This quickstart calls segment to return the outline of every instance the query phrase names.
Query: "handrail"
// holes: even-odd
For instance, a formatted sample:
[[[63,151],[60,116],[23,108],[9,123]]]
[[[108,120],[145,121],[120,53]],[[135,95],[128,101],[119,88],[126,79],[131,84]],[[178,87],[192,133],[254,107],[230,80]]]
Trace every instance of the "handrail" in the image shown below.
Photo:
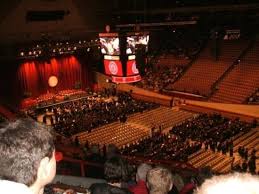
[[[130,156],[122,156],[122,158],[126,158],[129,163],[135,164],[139,164],[144,162],[149,164],[156,165],[164,165],[171,169],[171,170],[176,172],[181,173],[188,171],[194,173],[196,173],[198,170],[194,167],[191,164],[177,161],[171,161],[173,160],[168,161],[164,160],[155,160],[142,157]],[[62,161],[65,162],[67,162],[76,163],[80,165],[80,175],[84,177],[86,175],[85,172],[85,167],[89,166],[96,167],[102,169],[105,167],[101,164],[99,164],[91,162],[78,159],[76,159],[68,157],[63,157]]]
[[[233,62],[223,74],[212,84],[211,88],[211,92],[209,96],[207,97],[209,98],[215,93],[216,89],[216,88],[230,72],[234,69],[237,64],[237,61],[243,58],[250,50],[254,45],[254,40],[251,40],[247,47],[247,48],[244,49],[242,53],[238,56],[236,60],[233,61]]]
[[[192,65],[200,56],[201,52],[205,49],[208,44],[209,40],[207,38],[207,40],[203,42],[203,44],[198,52],[195,56],[196,57],[193,57],[191,61],[187,64],[181,73],[171,84],[172,85],[180,79],[187,71],[188,70],[192,67]]]
[[[173,170],[177,170],[178,169],[192,171],[196,172],[197,170],[197,168],[188,163],[178,161],[170,160],[171,161],[163,160],[156,160],[142,157],[138,156],[122,156],[125,158],[130,162],[132,163],[136,163],[143,162],[151,164],[160,164],[167,165],[169,167],[173,168]]]

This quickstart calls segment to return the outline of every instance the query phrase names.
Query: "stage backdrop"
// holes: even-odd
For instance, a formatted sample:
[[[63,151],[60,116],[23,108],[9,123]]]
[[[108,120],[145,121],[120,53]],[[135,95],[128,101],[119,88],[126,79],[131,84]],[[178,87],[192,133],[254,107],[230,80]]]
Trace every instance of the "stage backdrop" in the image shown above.
[[[19,87],[19,91],[24,95],[35,96],[48,92],[53,92],[66,89],[85,88],[89,86],[89,70],[86,64],[81,64],[78,59],[74,56],[66,56],[64,57],[56,58],[52,58],[48,61],[30,61],[22,63],[18,68],[17,75],[17,79]],[[58,85],[54,88],[49,87],[48,80],[50,76],[56,76],[58,79]]]

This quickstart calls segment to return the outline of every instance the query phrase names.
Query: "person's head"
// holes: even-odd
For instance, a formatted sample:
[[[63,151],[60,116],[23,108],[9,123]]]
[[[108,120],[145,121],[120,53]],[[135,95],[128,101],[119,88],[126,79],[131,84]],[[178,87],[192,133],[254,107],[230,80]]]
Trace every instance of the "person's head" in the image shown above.
[[[218,176],[215,176],[211,178],[206,180],[195,192],[195,194],[219,194],[217,193],[224,194],[228,194],[232,193],[239,194],[259,194],[259,178],[258,176],[254,176],[246,173],[233,173],[235,174],[230,174]]]
[[[198,175],[195,180],[196,185],[200,186],[205,180],[211,178],[213,175],[211,168],[208,166],[204,166],[206,167],[201,168],[199,171]]]
[[[118,148],[113,144],[109,144],[107,148],[107,149],[106,153],[107,151],[106,155],[107,159],[109,159],[118,155]]]
[[[146,179],[148,171],[152,169],[153,168],[149,165],[145,163],[143,163],[139,165],[137,169],[136,177],[136,181],[137,181],[141,180],[146,182]]]
[[[90,186],[89,190],[91,194],[125,194],[129,193],[125,190],[123,190],[119,188],[114,187],[107,184],[99,183],[95,183]]]
[[[128,164],[122,158],[118,157],[112,157],[105,162],[104,167],[104,173],[106,181],[110,183],[120,183],[128,180],[129,173],[128,170]]]
[[[173,185],[173,181],[171,172],[167,169],[163,167],[157,167],[148,171],[147,176],[147,186],[149,189],[151,194],[166,194],[171,190]]]
[[[0,179],[7,180],[24,184],[30,187],[35,185],[39,188],[43,187],[50,182],[51,182],[55,175],[56,171],[56,166],[54,142],[50,129],[30,119],[18,119],[18,120],[1,125],[0,132],[0,151],[1,155],[0,160]]]
[[[111,190],[110,189],[109,185],[105,184],[95,183],[96,184],[92,184],[89,189],[91,194],[112,194]]]

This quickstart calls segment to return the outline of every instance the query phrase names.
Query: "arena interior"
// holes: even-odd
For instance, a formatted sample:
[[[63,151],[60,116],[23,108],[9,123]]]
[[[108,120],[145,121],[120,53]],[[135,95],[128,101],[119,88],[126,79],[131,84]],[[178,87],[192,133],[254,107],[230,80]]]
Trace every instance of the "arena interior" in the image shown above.
[[[22,117],[29,117],[54,129],[56,138],[56,150],[62,152],[63,160],[57,164],[57,175],[53,184],[46,188],[45,193],[58,193],[57,188],[61,190],[71,188],[82,194],[92,183],[105,181],[103,169],[106,159],[114,155],[118,155],[126,160],[131,166],[131,179],[136,174],[136,166],[144,162],[154,166],[163,165],[170,169],[174,176],[180,176],[183,184],[176,185],[179,193],[184,185],[195,179],[204,171],[217,175],[237,172],[259,174],[259,45],[259,2],[246,0],[198,0],[194,1],[188,0],[165,1],[129,0],[90,1],[80,0],[13,0],[6,2],[0,2],[0,58],[2,69],[0,73],[0,123]]]

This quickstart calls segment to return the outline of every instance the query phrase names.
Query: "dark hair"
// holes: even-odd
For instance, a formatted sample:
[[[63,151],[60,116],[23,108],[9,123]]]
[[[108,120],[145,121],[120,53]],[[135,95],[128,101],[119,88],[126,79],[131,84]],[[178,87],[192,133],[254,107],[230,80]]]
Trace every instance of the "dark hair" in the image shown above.
[[[103,184],[94,183],[96,184],[92,184],[89,189],[91,194],[112,194],[111,190],[110,189],[109,185],[105,184],[101,183]]]
[[[121,158],[117,156],[115,157],[113,157],[107,160],[104,165],[104,173],[106,181],[111,183],[122,182],[127,181],[128,179],[129,174],[128,169],[128,165],[126,161]]]
[[[90,186],[89,190],[91,194],[131,194],[131,192],[126,189],[121,188],[109,185],[110,184],[104,183],[95,183]]]
[[[0,126],[0,151],[1,155],[0,160],[0,179],[3,179],[16,182],[22,183],[28,186],[30,186],[36,181],[38,168],[41,160],[45,157],[51,158],[54,150],[54,142],[53,137],[49,128],[34,121],[30,119],[19,119],[12,122],[8,122]]]

